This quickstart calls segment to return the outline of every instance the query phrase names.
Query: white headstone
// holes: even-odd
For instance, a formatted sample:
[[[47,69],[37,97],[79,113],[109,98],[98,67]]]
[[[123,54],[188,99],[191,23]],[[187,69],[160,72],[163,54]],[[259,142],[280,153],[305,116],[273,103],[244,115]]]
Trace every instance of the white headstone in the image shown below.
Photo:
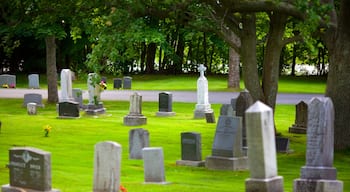
[[[204,75],[206,68],[203,64],[200,64],[198,68],[199,73],[200,71],[200,76],[197,81],[197,103],[195,108],[194,117],[195,118],[205,118],[205,113],[209,113],[213,111],[209,102],[208,93],[208,83],[207,79]]]
[[[165,183],[165,179],[164,160],[163,149],[160,147],[147,147],[142,149],[142,151],[144,163],[144,178],[146,183]]]
[[[60,102],[70,101],[74,101],[74,99],[72,93],[72,75],[70,70],[68,69],[62,69],[61,74],[61,95]]]
[[[104,142],[100,142],[95,145],[94,160],[94,173],[93,192],[115,192],[119,191],[120,182],[121,160],[122,150],[121,146],[117,143],[109,141]]]
[[[39,74],[31,74],[29,75],[28,76],[29,88],[38,89],[40,88],[39,83]]]
[[[35,103],[27,103],[27,111],[28,115],[36,115],[37,113],[37,104]]]

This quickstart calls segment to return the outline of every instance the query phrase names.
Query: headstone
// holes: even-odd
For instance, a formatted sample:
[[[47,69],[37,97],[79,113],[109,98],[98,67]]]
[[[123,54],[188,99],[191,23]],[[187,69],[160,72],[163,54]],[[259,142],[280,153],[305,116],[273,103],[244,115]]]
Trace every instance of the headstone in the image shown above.
[[[62,69],[60,78],[61,77],[60,81],[61,85],[61,95],[60,102],[73,101],[74,101],[72,93],[72,75],[70,70],[68,69]]]
[[[84,107],[85,109],[85,113],[88,115],[96,115],[103,114],[107,111],[106,110],[103,105],[103,102],[101,102],[101,88],[99,84],[95,82],[98,77],[99,76],[95,73],[89,73],[88,76],[87,84],[88,88],[88,93],[89,97],[88,104]]]
[[[16,86],[16,77],[15,75],[3,74],[1,75],[0,76],[0,86],[4,85],[8,85],[11,88],[15,88]]]
[[[156,114],[156,116],[171,116],[175,115],[175,112],[172,111],[172,93],[168,92],[163,92],[159,93],[158,107],[159,111]]]
[[[40,88],[39,81],[39,74],[32,74],[28,75],[29,88],[34,89],[38,89]]]
[[[109,141],[100,142],[95,145],[94,158],[94,171],[93,188],[93,192],[115,192],[119,191],[120,184],[120,180],[121,164],[122,149],[121,145],[115,142]]]
[[[37,113],[37,104],[35,103],[27,103],[27,111],[28,115],[36,115]]]
[[[58,112],[59,114],[58,118],[79,118],[80,114],[79,113],[79,103],[74,101],[67,101],[65,102],[60,102],[58,105]]]
[[[223,104],[220,109],[220,115],[229,116],[235,116],[235,112],[231,104]]]
[[[131,89],[132,81],[132,77],[126,76],[124,77],[123,78],[123,89]]]
[[[289,153],[292,151],[289,148],[289,142],[290,144],[289,138],[280,137],[276,137],[276,151],[282,153]]]
[[[2,192],[11,192],[19,189],[24,191],[43,192],[60,192],[56,189],[52,189],[51,178],[51,155],[49,152],[43,151],[39,149],[28,147],[14,147],[9,150],[9,156],[10,164],[9,162],[10,176],[10,185],[2,185]]]
[[[165,177],[164,160],[163,149],[160,147],[147,147],[142,149],[143,158],[144,162],[144,179],[145,183],[151,183],[166,184]]]
[[[182,132],[181,135],[181,160],[176,161],[177,166],[178,165],[191,166],[200,167],[205,166],[205,162],[203,161],[202,161],[201,140],[201,136],[199,133],[193,132]]]
[[[142,149],[146,147],[149,147],[149,132],[146,130],[141,128],[137,128],[129,131],[129,159],[142,159]]]
[[[338,180],[336,170],[333,166],[334,148],[333,150],[334,140],[334,108],[331,99],[327,97],[321,98],[312,98],[308,105],[307,136],[306,165],[301,168],[301,175],[299,179],[294,180],[293,192],[343,192],[343,182]]]
[[[208,83],[207,79],[204,75],[206,68],[203,64],[200,64],[198,68],[199,73],[200,71],[200,76],[197,81],[197,103],[195,107],[194,116],[195,119],[205,118],[205,113],[207,113],[213,111],[209,102],[208,91]]]
[[[142,114],[142,107],[141,109],[142,103],[142,96],[135,92],[134,94],[130,96],[130,101],[129,114],[124,117],[124,125],[131,126],[143,125],[147,123],[147,118],[143,115]]]
[[[245,117],[247,131],[248,157],[248,161],[250,169],[250,178],[246,179],[245,185],[246,187],[246,192],[283,192],[283,177],[277,175],[277,164],[276,153],[275,136],[274,129],[273,112],[271,108],[259,101],[248,108],[245,113]]]
[[[72,91],[73,96],[74,100],[74,101],[79,103],[79,107],[82,108],[84,107],[83,102],[83,93],[81,89],[79,88],[73,88]]]
[[[298,133],[305,134],[307,129],[307,118],[308,106],[305,102],[301,101],[296,105],[295,118],[295,123],[289,128],[289,132],[292,133]]]
[[[247,162],[247,158],[243,155],[242,150],[242,118],[240,117],[227,116],[221,115],[223,116],[219,116],[218,124],[217,125],[213,144],[212,149],[212,155],[206,158],[206,168],[214,170],[241,170],[248,169]]]
[[[113,87],[117,89],[123,88],[122,87],[122,79],[120,78],[114,78],[113,81]]]
[[[237,98],[231,98],[231,103],[230,103],[234,112],[236,113],[236,106]]]
[[[209,111],[211,112],[206,112],[205,114],[206,122],[209,123],[215,123],[216,122],[215,117],[214,111]]]
[[[242,91],[237,98],[236,103],[236,116],[242,117],[243,127],[242,131],[243,141],[243,148],[246,148],[247,144],[246,137],[245,112],[253,103],[253,100],[248,90],[247,91],[246,89]]]
[[[26,107],[28,103],[36,103],[38,107],[44,107],[44,104],[42,102],[42,96],[41,94],[33,93],[26,93],[25,95],[24,93],[24,98],[23,107]]]

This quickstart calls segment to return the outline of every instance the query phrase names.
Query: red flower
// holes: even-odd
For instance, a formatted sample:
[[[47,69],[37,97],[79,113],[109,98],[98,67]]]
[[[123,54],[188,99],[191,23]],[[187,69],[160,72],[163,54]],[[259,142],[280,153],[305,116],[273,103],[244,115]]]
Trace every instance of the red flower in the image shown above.
[[[123,186],[121,184],[119,188],[121,192],[127,192],[127,189]]]

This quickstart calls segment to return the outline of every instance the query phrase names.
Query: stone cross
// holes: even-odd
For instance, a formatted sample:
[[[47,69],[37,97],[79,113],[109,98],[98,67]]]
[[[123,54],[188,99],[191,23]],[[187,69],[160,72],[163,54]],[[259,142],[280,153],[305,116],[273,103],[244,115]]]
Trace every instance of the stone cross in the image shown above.
[[[208,89],[208,82],[205,76],[204,77],[204,72],[206,68],[203,64],[200,64],[198,68],[198,69],[200,72],[200,76],[197,81],[197,102],[196,107],[194,113],[194,118],[205,118],[205,113],[209,113],[213,111],[209,102]]]
[[[206,67],[202,64],[200,64],[198,68],[197,68],[200,73],[200,77],[204,77],[204,72],[206,71]]]

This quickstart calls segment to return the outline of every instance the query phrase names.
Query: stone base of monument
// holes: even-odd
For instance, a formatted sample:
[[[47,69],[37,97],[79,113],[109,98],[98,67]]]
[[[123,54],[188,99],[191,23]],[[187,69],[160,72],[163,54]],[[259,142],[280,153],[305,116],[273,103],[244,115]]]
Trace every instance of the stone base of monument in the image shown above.
[[[246,190],[244,191],[249,192],[283,192],[283,177],[279,176],[275,176],[275,177],[263,179],[250,178],[246,179],[245,184]]]
[[[147,124],[147,118],[145,116],[141,115],[128,115],[124,117],[124,125],[129,126],[134,126],[143,125]]]
[[[42,191],[30,189],[17,187],[13,186],[10,186],[8,183],[7,185],[3,185],[1,189],[2,192],[60,192],[60,190],[56,189],[52,189],[48,191],[49,190]]]
[[[103,106],[103,104],[99,104],[97,105],[93,104],[89,104],[85,106],[85,113],[88,115],[94,115],[105,114],[106,110]]]
[[[205,165],[208,169],[215,170],[247,170],[248,168],[248,158],[246,157],[228,157],[212,156],[208,156],[206,159]]]
[[[156,114],[156,116],[163,117],[170,116],[174,116],[177,114],[174,112],[168,112],[158,111]]]
[[[213,110],[209,108],[209,109],[196,108],[194,112],[194,118],[197,119],[205,119],[206,117],[206,113],[213,113]]]
[[[199,161],[183,160],[177,160],[176,163],[176,165],[183,166],[199,167],[204,167],[205,165],[205,161]]]
[[[320,180],[302,179],[296,179],[295,181],[294,179],[293,192],[343,192],[343,183],[342,181],[334,180]]]
[[[290,127],[289,128],[289,133],[305,134],[306,134],[307,130],[307,129],[306,127],[302,127],[295,124],[294,124]]]

